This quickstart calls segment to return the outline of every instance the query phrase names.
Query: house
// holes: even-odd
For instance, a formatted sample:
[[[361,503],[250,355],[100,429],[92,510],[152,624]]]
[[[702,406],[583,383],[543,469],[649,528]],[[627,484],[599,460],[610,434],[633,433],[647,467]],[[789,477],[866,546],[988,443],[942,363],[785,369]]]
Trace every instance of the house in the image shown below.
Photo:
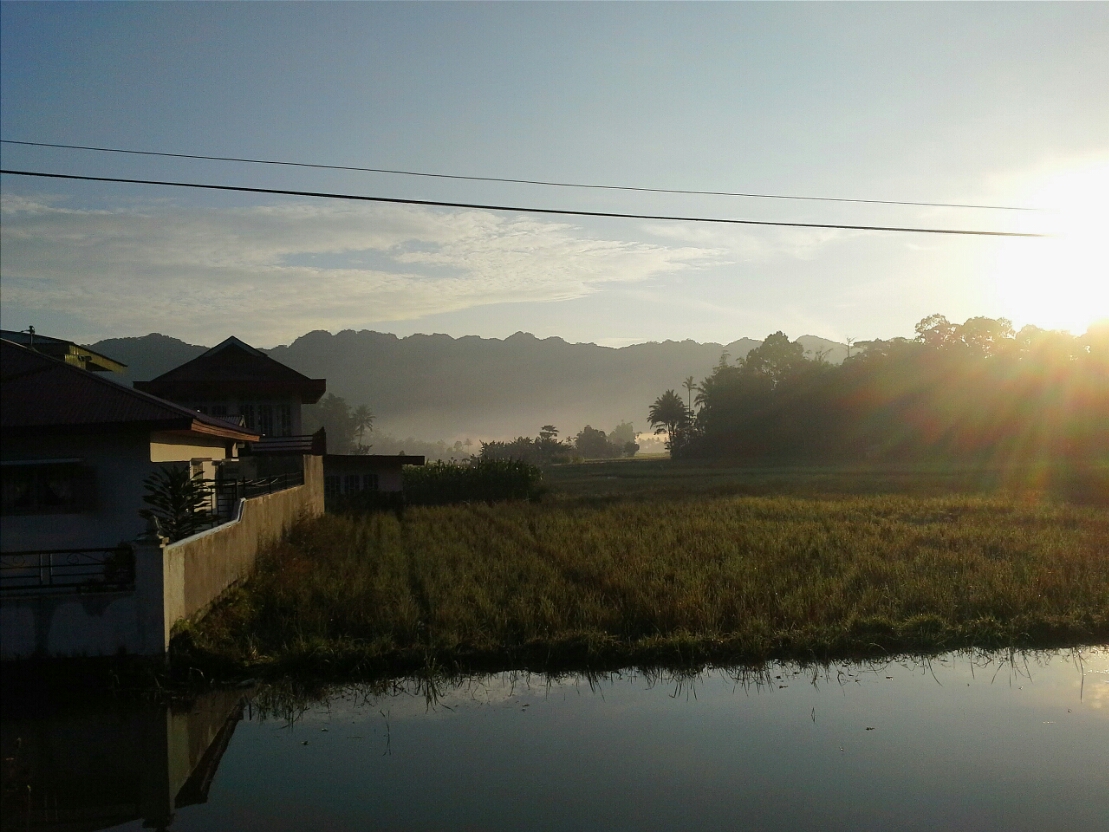
[[[0,330],[0,339],[30,348],[39,353],[61,360],[70,365],[95,372],[121,372],[126,369],[126,365],[70,341],[40,335],[36,333],[33,326],[26,331]]]
[[[324,509],[322,458],[301,455],[294,473],[258,480],[226,479],[224,468],[237,466],[239,449],[262,438],[235,418],[221,418],[112,382],[89,368],[93,362],[108,367],[95,355],[70,361],[68,347],[55,356],[38,352],[39,336],[27,346],[0,339],[0,466],[3,475],[0,547],[0,657],[142,654],[163,655],[177,623],[201,616],[229,586],[251,574],[259,551],[302,517],[318,516]],[[228,509],[213,527],[175,542],[149,534],[142,515],[147,477],[164,464],[182,465],[216,484],[212,502]]]
[[[395,455],[348,455],[326,454],[323,461],[325,498],[329,501],[343,495],[351,495],[363,491],[399,492],[403,490],[402,466],[409,465],[421,466],[425,464],[425,456],[402,454]]]
[[[325,494],[330,498],[366,490],[397,492],[402,491],[402,465],[424,465],[423,456],[327,454],[325,435],[303,435],[301,405],[317,403],[326,391],[326,379],[311,379],[284,365],[235,337],[231,337],[196,358],[150,381],[134,383],[135,388],[156,395],[219,418],[241,418],[244,426],[261,434],[261,439],[249,445],[242,466],[253,473],[270,473],[280,470],[280,458],[306,453],[323,456]]]
[[[37,335],[34,348],[0,340],[0,410],[2,486],[3,551],[111,547],[142,534],[146,523],[140,516],[145,479],[161,463],[187,463],[206,479],[215,479],[215,463],[236,457],[241,444],[259,439],[258,434],[228,421],[203,414],[113,382],[87,369],[90,364],[117,364],[91,353],[87,359],[71,362],[69,351],[55,358],[37,351],[42,341]]]
[[[152,380],[134,382],[135,389],[172,401],[203,414],[223,419],[241,419],[243,426],[261,437],[254,445],[254,452],[297,453],[313,452],[312,437],[303,435],[301,405],[317,403],[326,391],[326,380],[309,378],[271,358],[261,351],[234,337],[230,337],[199,356]]]

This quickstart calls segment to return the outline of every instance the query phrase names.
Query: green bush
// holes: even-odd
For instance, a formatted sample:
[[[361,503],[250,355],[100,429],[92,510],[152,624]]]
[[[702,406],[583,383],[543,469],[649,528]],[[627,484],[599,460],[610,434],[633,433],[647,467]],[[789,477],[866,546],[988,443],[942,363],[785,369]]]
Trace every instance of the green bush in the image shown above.
[[[465,502],[497,502],[507,500],[538,500],[542,492],[542,475],[539,467],[519,460],[507,459],[476,459],[467,464],[437,462],[421,467],[407,469],[404,474],[404,491],[406,503],[410,505],[442,505]]]

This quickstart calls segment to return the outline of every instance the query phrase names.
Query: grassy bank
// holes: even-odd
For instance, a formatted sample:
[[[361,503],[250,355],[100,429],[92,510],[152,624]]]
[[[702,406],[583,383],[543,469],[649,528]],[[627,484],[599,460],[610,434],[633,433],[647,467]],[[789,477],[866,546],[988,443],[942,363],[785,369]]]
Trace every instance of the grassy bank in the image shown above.
[[[328,516],[302,525],[263,558],[257,575],[175,643],[175,664],[257,675],[306,672],[326,676],[404,672],[436,666],[453,671],[515,667],[542,670],[757,662],[769,658],[821,659],[968,647],[1045,646],[1109,641],[1109,513],[1103,507],[973,494],[937,497],[900,494],[739,495],[710,492],[662,499],[563,496],[541,504],[519,503],[408,509],[403,515]]]

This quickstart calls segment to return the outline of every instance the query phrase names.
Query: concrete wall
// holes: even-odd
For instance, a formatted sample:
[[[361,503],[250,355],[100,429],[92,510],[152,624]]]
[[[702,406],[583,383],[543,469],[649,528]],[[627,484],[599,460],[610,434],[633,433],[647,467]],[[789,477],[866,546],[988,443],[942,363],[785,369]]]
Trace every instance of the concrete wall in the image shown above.
[[[298,518],[320,516],[324,511],[322,463],[319,456],[304,456],[304,485],[240,502],[238,517],[231,522],[163,547],[162,554],[164,592],[163,649],[167,647],[173,626],[181,621],[198,617],[232,584],[246,577],[253,569],[258,552],[268,544],[281,537]]]
[[[215,437],[199,437],[187,442],[177,442],[175,438],[143,431],[81,434],[4,439],[3,462],[77,459],[95,470],[96,501],[93,510],[73,513],[56,513],[4,516],[0,550],[6,551],[109,547],[133,539],[145,530],[147,524],[139,515],[145,493],[144,480],[161,463],[199,458],[224,459],[226,452],[223,441]],[[154,442],[155,438],[167,441]]]
[[[36,654],[57,655],[112,655],[123,652],[157,656],[165,652],[175,623],[200,616],[233,583],[250,574],[260,549],[283,534],[300,516],[320,516],[324,510],[322,458],[307,455],[304,459],[305,484],[301,486],[241,501],[236,520],[169,545],[136,544],[135,591],[60,595],[22,595],[0,598],[0,656],[7,659]]]
[[[80,459],[82,464],[95,469],[96,502],[94,510],[77,513],[59,513],[4,516],[0,548],[4,551],[59,549],[74,547],[109,547],[133,538],[144,530],[145,523],[137,512],[142,506],[143,480],[153,469],[148,432],[113,433],[4,440],[3,461],[32,460],[46,462],[53,459]]]
[[[183,435],[166,432],[153,432],[150,437],[150,461],[158,463],[164,462],[187,461],[198,458],[220,460],[227,458],[227,442],[219,438],[199,435]]]

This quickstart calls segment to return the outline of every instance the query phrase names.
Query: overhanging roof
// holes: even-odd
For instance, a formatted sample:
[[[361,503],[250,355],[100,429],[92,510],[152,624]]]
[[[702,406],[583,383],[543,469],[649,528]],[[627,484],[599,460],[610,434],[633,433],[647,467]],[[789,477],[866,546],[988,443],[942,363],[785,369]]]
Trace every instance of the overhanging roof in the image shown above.
[[[94,372],[122,372],[127,365],[70,341],[45,336],[35,333],[0,330],[0,338],[29,348],[77,367]]]
[[[316,403],[326,391],[326,379],[311,379],[292,369],[236,338],[231,337],[199,356],[150,381],[133,383],[135,388],[158,396],[179,401],[191,399],[203,400],[214,397],[261,397],[279,395],[297,395],[305,405]]]
[[[149,394],[120,385],[66,363],[6,340],[0,340],[0,425],[5,433],[48,433],[56,431],[106,430],[136,428],[212,436],[231,441],[257,441],[259,435],[218,418],[207,416]]]

